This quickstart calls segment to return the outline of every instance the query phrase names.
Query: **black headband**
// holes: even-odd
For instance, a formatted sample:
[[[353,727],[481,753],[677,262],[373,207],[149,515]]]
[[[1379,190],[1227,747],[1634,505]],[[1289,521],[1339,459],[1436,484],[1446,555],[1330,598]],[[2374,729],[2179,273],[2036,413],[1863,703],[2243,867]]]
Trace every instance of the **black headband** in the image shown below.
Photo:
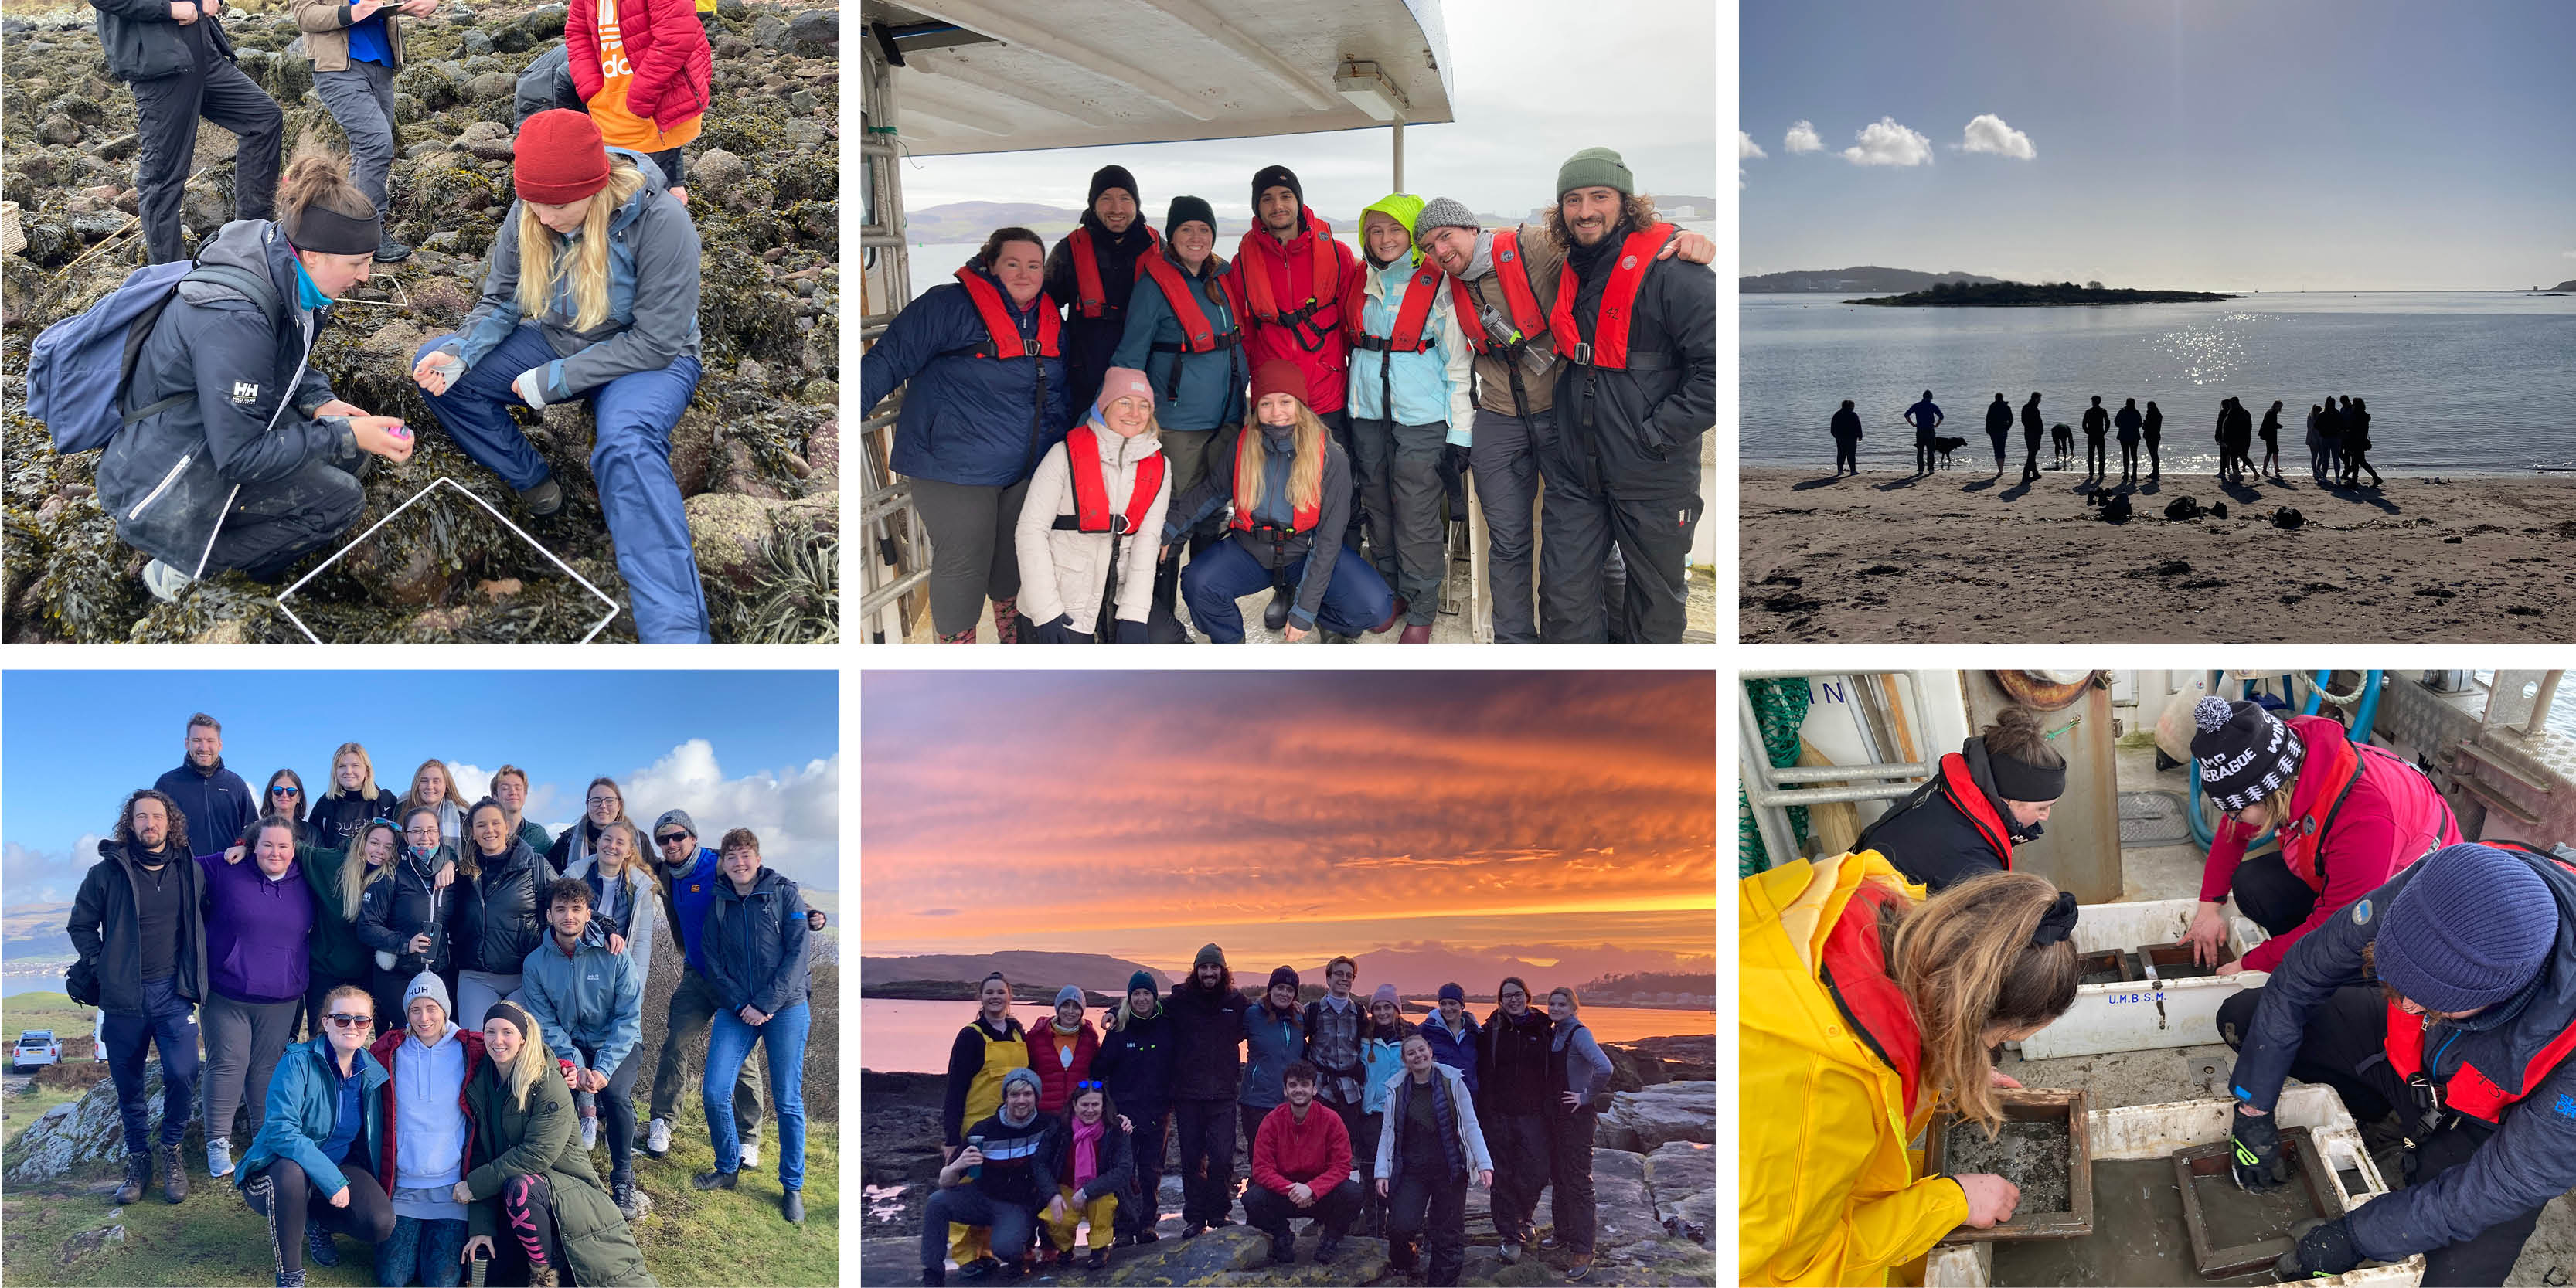
[[[2033,946],[2045,947],[2070,939],[2078,921],[2078,906],[2075,896],[2071,892],[2060,891],[2051,906],[2043,915],[2031,939]]]
[[[2066,768],[2062,763],[2055,767],[2035,766],[2006,755],[1989,755],[1989,770],[1999,795],[2008,800],[2030,802],[2052,801],[2063,795],[2066,783]]]
[[[373,253],[382,243],[381,214],[374,214],[362,219],[337,212],[315,203],[293,213],[286,222],[286,231],[290,244],[297,249],[328,254]]]

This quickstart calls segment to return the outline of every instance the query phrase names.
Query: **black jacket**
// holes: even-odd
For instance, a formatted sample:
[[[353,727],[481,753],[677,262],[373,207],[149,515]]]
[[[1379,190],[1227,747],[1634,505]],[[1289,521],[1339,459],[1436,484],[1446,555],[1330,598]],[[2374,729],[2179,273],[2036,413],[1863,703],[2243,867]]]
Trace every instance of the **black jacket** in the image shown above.
[[[162,78],[189,70],[196,57],[189,44],[193,38],[207,41],[214,56],[229,61],[235,57],[219,17],[201,17],[185,28],[172,17],[168,0],[90,0],[96,12],[95,25],[111,76],[129,82]]]
[[[1133,1209],[1139,1200],[1132,1139],[1113,1117],[1107,1119],[1095,1155],[1096,1175],[1078,1190],[1072,1204],[1077,1207],[1085,1206],[1105,1194],[1117,1195],[1121,1211]],[[1042,1140],[1035,1165],[1036,1172],[1053,1180],[1060,1187],[1073,1185],[1073,1125],[1069,1108],[1064,1116],[1050,1116],[1054,1121]],[[1116,1110],[1134,1117],[1126,1104],[1117,1101]]]
[[[2013,426],[2014,414],[2009,404],[2000,398],[1988,404],[1985,421],[1986,431],[1991,435],[2007,435]]]
[[[1829,431],[1837,440],[1859,441],[1864,435],[1863,424],[1855,411],[1848,409],[1837,409],[1830,418]]]
[[[1079,222],[1089,232],[1099,271],[1104,300],[1100,318],[1084,318],[1078,306],[1080,297],[1069,234],[1051,249],[1045,262],[1044,285],[1048,298],[1061,307],[1064,319],[1061,343],[1071,382],[1067,392],[1069,406],[1084,409],[1095,396],[1124,333],[1127,309],[1137,279],[1136,262],[1156,243],[1141,210],[1124,235],[1111,234],[1092,211],[1085,210]]]
[[[200,771],[188,761],[160,776],[153,787],[171,798],[184,820],[187,843],[192,854],[218,854],[238,841],[243,830],[259,815],[259,799],[242,778],[227,769],[219,758],[210,770]]]
[[[545,939],[543,888],[554,878],[540,857],[523,841],[513,838],[509,852],[499,860],[480,860],[481,875],[470,878],[460,876],[449,892],[459,903],[453,928],[453,964],[456,969],[507,975],[519,974],[527,955]]]
[[[730,879],[719,876],[713,902],[709,905],[702,935],[709,982],[728,1011],[750,1006],[771,1016],[807,1000],[810,993],[810,933],[804,901],[795,882],[764,866],[756,873],[750,895],[739,894]]]
[[[1933,894],[1974,875],[2005,870],[2009,856],[1998,852],[1951,796],[1950,789],[1937,767],[1933,778],[1895,803],[1855,840],[1854,851],[1876,850],[1913,883],[1925,885]],[[2017,828],[2003,799],[1995,788],[1983,740],[1971,737],[1960,750],[1971,777],[2015,843],[2037,838],[2042,829],[2038,823]]]
[[[79,958],[72,971],[75,999],[95,985],[95,1004],[110,1014],[144,1014],[141,947],[135,865],[127,844],[109,838],[98,843],[99,861],[86,873],[66,928]],[[167,861],[180,885],[184,929],[176,957],[175,992],[188,1003],[202,1002],[208,994],[203,905],[206,891],[203,871],[191,857],[172,851]]]
[[[395,857],[391,874],[367,886],[355,932],[372,951],[395,954],[394,973],[412,975],[425,970],[445,974],[454,966],[453,938],[468,879],[460,877],[443,890],[435,888],[436,871],[455,864],[453,852],[442,846],[426,866],[416,862],[406,852]],[[409,940],[426,930],[431,934],[432,946],[426,955],[408,951]]]
[[[1479,1101],[1482,1111],[1498,1114],[1546,1114],[1550,1104],[1553,1020],[1543,1011],[1531,1006],[1516,1024],[1498,1009],[1491,1011],[1478,1032]]]
[[[1170,1107],[1177,1046],[1177,1026],[1167,1006],[1159,1006],[1151,1018],[1130,1016],[1122,1028],[1104,1034],[1091,1065],[1093,1077],[1102,1081],[1121,1112],[1138,1121]]]
[[[1715,422],[1715,276],[1710,267],[1676,259],[1653,261],[1638,288],[1628,334],[1631,366],[1623,371],[1564,362],[1556,380],[1554,440],[1543,434],[1536,448],[1544,474],[1576,480],[1626,499],[1695,498],[1699,494],[1703,440]],[[1605,289],[1616,266],[1624,233],[1614,233],[1596,256],[1574,249],[1568,260],[1581,276],[1572,309],[1578,336],[1557,338],[1557,353],[1567,356],[1579,338],[1593,336]],[[1641,354],[1660,354],[1661,364],[1649,369],[1637,360]]]
[[[1241,1048],[1246,1038],[1245,1017],[1250,1005],[1238,990],[1229,985],[1213,992],[1198,989],[1194,975],[1175,986],[1164,1002],[1165,1013],[1171,1016],[1174,1046],[1171,1094],[1176,1099],[1235,1101],[1240,1094]]]
[[[335,797],[327,794],[315,798],[304,821],[307,842],[320,849],[342,849],[359,828],[371,819],[392,819],[399,797],[379,786],[373,799],[347,794]]]
[[[304,362],[314,337],[327,320],[328,309],[300,310],[292,258],[280,226],[266,221],[242,220],[227,223],[198,259],[264,274],[283,305],[284,326],[275,324],[264,306],[233,286],[208,282],[183,283],[142,346],[127,397],[132,409],[184,394],[179,404],[117,431],[96,466],[100,501],[114,514],[120,539],[187,573],[196,570],[236,485],[283,480],[316,458],[355,469],[361,453],[344,421],[317,422],[313,413],[336,396],[320,371]]]
[[[2083,432],[2089,437],[2107,435],[2110,428],[2110,413],[2098,405],[2088,406],[2083,414],[2081,424]]]

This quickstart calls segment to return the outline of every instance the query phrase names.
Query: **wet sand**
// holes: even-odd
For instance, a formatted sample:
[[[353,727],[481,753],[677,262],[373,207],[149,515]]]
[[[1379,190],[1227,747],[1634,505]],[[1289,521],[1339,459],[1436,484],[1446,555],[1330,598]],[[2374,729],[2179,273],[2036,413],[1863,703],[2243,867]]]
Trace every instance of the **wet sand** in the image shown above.
[[[2048,472],[2033,486],[1967,466],[1919,478],[1885,470],[1835,479],[1825,470],[1749,466],[1740,472],[1739,633],[1744,642],[2564,642],[2576,637],[2576,477],[2388,478],[2385,490],[2324,490],[2306,478],[2222,487],[2210,474],[2170,474],[2131,493],[2134,516],[2121,525],[2099,521],[2076,472]],[[2168,521],[2163,509],[2179,497],[2228,505],[2231,517]],[[2282,531],[2270,521],[2283,506],[2302,511],[2303,527]]]

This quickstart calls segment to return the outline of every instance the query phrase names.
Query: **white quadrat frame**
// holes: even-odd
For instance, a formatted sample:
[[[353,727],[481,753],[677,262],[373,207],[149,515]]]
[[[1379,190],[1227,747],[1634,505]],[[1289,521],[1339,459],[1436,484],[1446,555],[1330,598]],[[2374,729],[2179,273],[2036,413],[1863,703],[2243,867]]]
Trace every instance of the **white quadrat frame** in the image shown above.
[[[317,644],[324,643],[285,602],[302,586],[369,538],[386,523],[443,485],[450,487],[477,504],[509,530],[531,546],[608,607],[608,613],[575,643],[588,644],[614,620],[621,606],[504,515],[488,501],[452,479],[443,475],[397,506],[360,535],[277,595],[278,606],[310,641]]]

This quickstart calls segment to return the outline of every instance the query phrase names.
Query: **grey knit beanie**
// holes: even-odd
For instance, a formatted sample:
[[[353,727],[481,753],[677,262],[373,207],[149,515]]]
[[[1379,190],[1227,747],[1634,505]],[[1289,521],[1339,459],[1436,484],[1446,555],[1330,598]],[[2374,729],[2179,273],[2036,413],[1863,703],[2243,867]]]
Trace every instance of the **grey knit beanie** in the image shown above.
[[[2539,974],[2559,939],[2557,904],[2533,862],[2487,845],[2465,843],[2442,849],[2416,863],[2405,887],[2391,901],[2375,939],[2375,961],[2380,980],[2407,999],[2432,1010],[2459,1014],[2510,1000]],[[2352,904],[2350,914],[2358,925],[2371,916],[2368,899]]]
[[[1414,221],[1413,232],[1417,241],[1435,229],[1443,227],[1457,227],[1473,232],[1481,231],[1481,225],[1476,216],[1464,205],[1452,198],[1436,197],[1426,202]]]

